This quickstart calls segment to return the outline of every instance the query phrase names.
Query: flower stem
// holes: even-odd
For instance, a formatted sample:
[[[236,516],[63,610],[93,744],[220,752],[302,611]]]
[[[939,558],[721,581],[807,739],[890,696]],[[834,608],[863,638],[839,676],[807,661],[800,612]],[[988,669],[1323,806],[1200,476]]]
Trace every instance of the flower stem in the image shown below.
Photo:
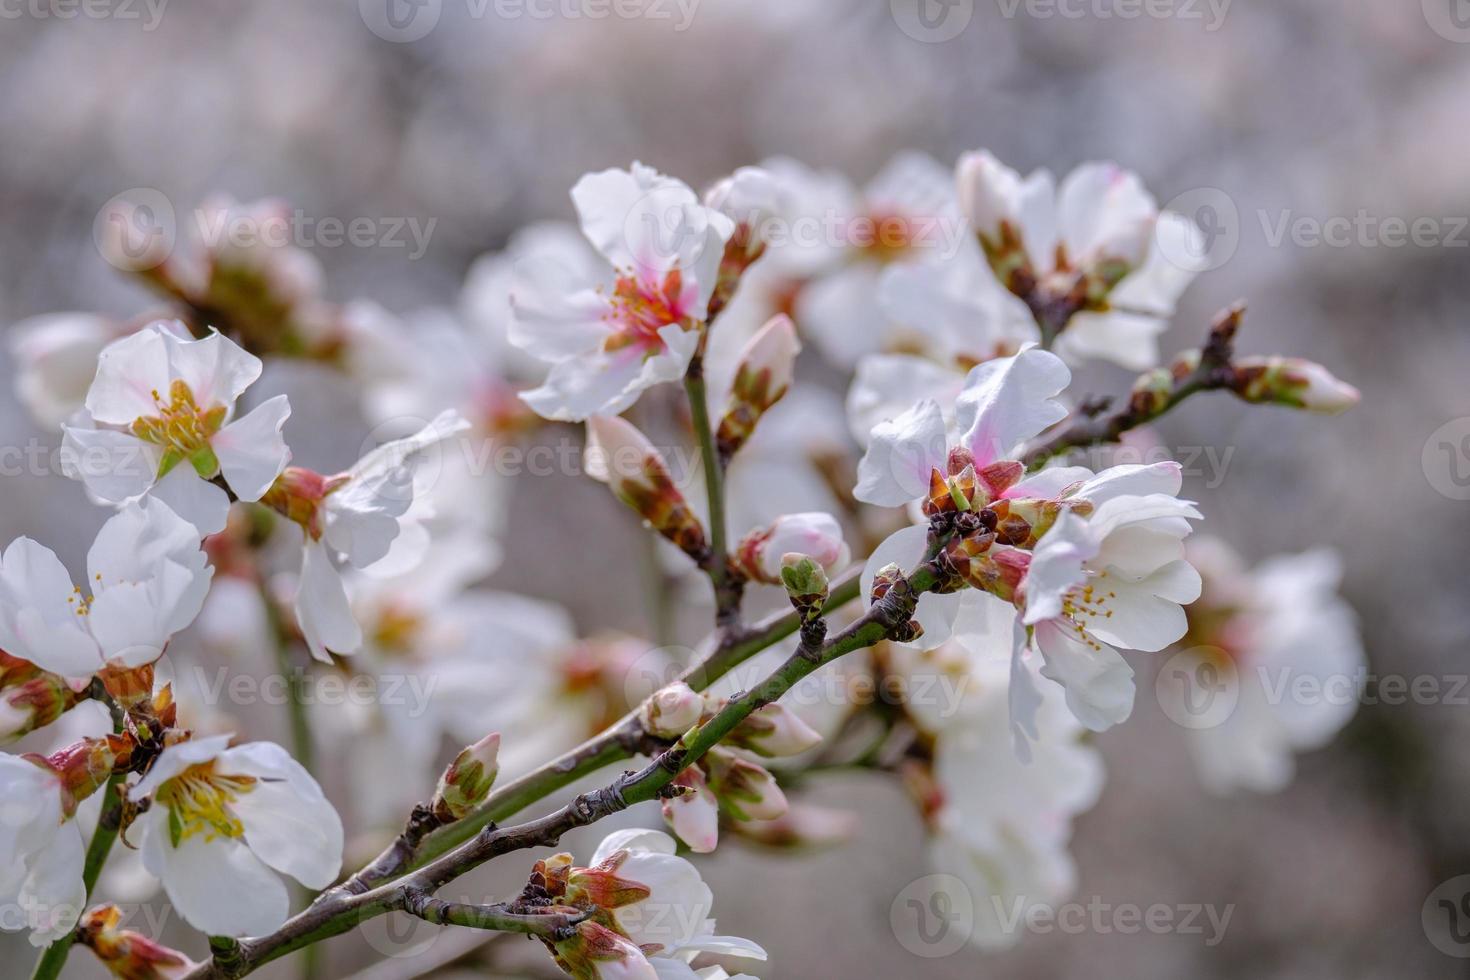
[[[89,899],[118,834],[121,820],[122,804],[119,792],[125,773],[114,773],[104,788],[104,805],[84,858],[83,879],[85,892]],[[52,980],[59,975],[66,961],[75,938],[75,930],[49,945],[38,960],[31,976],[31,980]]]
[[[695,435],[698,440],[706,488],[709,531],[709,553],[703,565],[714,591],[716,604],[716,625],[722,628],[733,624],[738,620],[741,589],[730,573],[727,558],[723,478],[723,466],[718,453],[709,417],[702,354],[696,354],[686,374],[685,383]]]

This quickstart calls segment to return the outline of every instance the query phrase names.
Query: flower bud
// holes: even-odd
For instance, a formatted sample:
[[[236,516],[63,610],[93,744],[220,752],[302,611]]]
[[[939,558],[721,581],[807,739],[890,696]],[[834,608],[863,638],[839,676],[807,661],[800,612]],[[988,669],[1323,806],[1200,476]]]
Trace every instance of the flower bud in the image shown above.
[[[716,436],[719,452],[728,459],[748,440],[761,416],[785,395],[793,379],[794,362],[801,349],[794,325],[786,314],[777,314],[751,338],[743,350],[724,414],[719,424]]]
[[[137,932],[118,928],[122,918],[121,910],[117,906],[109,904],[90,909],[82,918],[78,928],[77,941],[93,950],[97,957],[113,976],[129,980],[180,980],[199,966],[177,951],[162,945]]]
[[[431,806],[437,817],[446,822],[458,821],[487,799],[498,772],[499,733],[492,733],[463,750],[451,763],[440,777]]]
[[[763,168],[748,166],[738,169],[712,186],[705,194],[704,204],[728,216],[737,226],[730,243],[733,247],[738,242],[742,253],[753,258],[767,245],[762,233],[767,222],[786,211],[786,191],[775,176]]]
[[[323,523],[323,502],[327,494],[347,481],[345,476],[328,477],[304,467],[288,466],[260,499],[260,503],[301,526],[313,540],[320,539],[325,529]]]
[[[750,714],[735,727],[729,737],[730,744],[747,749],[767,758],[799,755],[821,743],[823,737],[796,714],[779,703],[771,703]]]
[[[588,440],[587,473],[592,477],[608,484],[614,495],[633,509],[656,531],[693,557],[699,558],[707,548],[703,527],[676,486],[660,453],[635,426],[616,416],[594,415],[587,420]]]
[[[704,698],[684,682],[675,682],[654,693],[643,705],[641,710],[644,729],[651,734],[667,738],[676,738],[686,732],[700,721],[704,711]]]
[[[784,568],[787,556],[793,553],[811,558],[824,572],[836,572],[850,561],[850,552],[844,540],[840,524],[830,515],[818,512],[782,515],[768,526],[751,532],[736,546],[735,563],[748,578],[768,584],[782,584],[785,580]]]
[[[1021,234],[1017,211],[1023,183],[1018,173],[1001,164],[990,152],[981,150],[963,155],[957,165],[958,194],[962,211],[978,236],[988,261],[1000,282],[1015,293],[1036,280]]]
[[[63,790],[63,809],[67,816],[73,815],[81,801],[103,786],[114,772],[129,765],[133,743],[131,737],[124,735],[110,735],[99,738],[84,738],[44,757],[37,754],[28,754],[22,757],[35,764],[50,769],[59,776]]]
[[[708,853],[713,851],[718,843],[719,823],[718,801],[708,785],[702,772],[696,767],[690,767],[674,779],[673,785],[685,788],[683,794],[663,801],[662,816],[678,838],[696,853]]]
[[[573,937],[554,942],[555,958],[565,972],[578,980],[658,980],[657,972],[639,947],[629,939],[591,919],[578,923]]]
[[[724,809],[738,820],[768,820],[775,819],[785,814],[789,805],[774,776],[762,766],[720,749],[713,749],[706,755],[709,785]]]
[[[827,576],[821,565],[809,556],[795,553],[788,553],[783,558],[781,578],[793,607],[797,610],[804,625],[819,619],[829,597],[829,585]]]
[[[854,835],[859,824],[857,815],[853,812],[797,803],[791,805],[786,814],[772,821],[738,822],[733,826],[740,836],[769,847],[790,848],[821,847],[845,842]]]
[[[1273,356],[1240,358],[1234,362],[1235,378],[1232,388],[1239,397],[1248,402],[1279,404],[1328,415],[1340,414],[1359,402],[1360,394],[1356,388],[1336,378],[1322,365],[1304,359]]]
[[[35,730],[50,724],[77,703],[78,695],[72,691],[64,678],[39,670],[36,676],[18,684],[7,686],[0,696],[0,744],[8,744]]]

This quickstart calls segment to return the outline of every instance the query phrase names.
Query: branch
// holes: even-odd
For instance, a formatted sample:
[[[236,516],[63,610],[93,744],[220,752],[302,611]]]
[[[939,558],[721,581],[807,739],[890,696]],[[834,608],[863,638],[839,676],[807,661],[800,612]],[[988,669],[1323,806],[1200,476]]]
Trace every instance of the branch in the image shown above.
[[[728,563],[724,506],[723,464],[717,450],[709,416],[704,375],[702,337],[699,349],[691,360],[685,378],[685,383],[694,431],[699,445],[706,489],[709,532],[709,553],[701,564],[709,578],[714,592],[716,607],[716,626],[722,629],[738,623],[743,584],[731,571]]]
[[[1125,407],[1111,414],[1105,414],[1106,403],[1087,403],[1072,420],[1061,425],[1050,435],[1023,450],[1022,457],[1029,470],[1036,470],[1049,460],[1069,450],[1118,441],[1124,433],[1157,419],[1197,392],[1230,388],[1236,377],[1232,364],[1235,335],[1245,311],[1245,304],[1237,304],[1217,316],[1211,327],[1209,336],[1196,361],[1186,358],[1176,361],[1173,369],[1160,369],[1140,377]]]
[[[411,889],[406,891],[404,911],[433,924],[464,926],[481,930],[518,933],[554,940],[569,938],[576,925],[586,918],[586,914],[572,915],[549,911],[530,913],[515,912],[508,904],[479,905],[451,902],[435,898],[427,891]]]
[[[936,562],[940,543],[936,538],[925,561],[911,575],[895,584],[866,614],[832,638],[822,638],[823,629],[807,629],[796,653],[752,691],[732,697],[714,717],[661,753],[639,772],[626,772],[609,786],[581,795],[549,815],[506,829],[487,823],[474,838],[398,880],[355,895],[336,889],[265,938],[240,940],[188,975],[188,980],[234,980],[283,955],[350,930],[367,919],[393,911],[414,911],[410,907],[454,879],[497,856],[532,847],[556,845],[564,834],[634,805],[666,797],[677,774],[703,757],[751,713],[771,703],[812,672],[846,654],[871,645],[907,627],[920,596],[946,577]]]

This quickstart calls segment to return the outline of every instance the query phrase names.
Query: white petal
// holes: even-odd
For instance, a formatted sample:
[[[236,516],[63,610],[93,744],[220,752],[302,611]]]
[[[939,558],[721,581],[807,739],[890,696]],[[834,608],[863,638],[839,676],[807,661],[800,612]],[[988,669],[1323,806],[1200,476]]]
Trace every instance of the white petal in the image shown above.
[[[853,493],[857,499],[880,506],[899,506],[927,495],[933,471],[945,473],[947,464],[947,441],[943,417],[936,402],[927,399],[897,417],[874,426],[867,451],[859,464],[857,485]]]
[[[279,926],[289,915],[289,897],[285,883],[239,840],[220,836],[208,841],[201,832],[183,838],[176,849],[168,839],[168,809],[156,806],[148,815],[143,855],[146,868],[161,880],[170,900],[187,923],[205,934],[227,936],[266,935]]]
[[[941,407],[953,405],[964,381],[964,375],[955,370],[940,366],[925,358],[903,354],[878,354],[863,358],[858,364],[846,401],[846,413],[853,437],[863,446],[867,445],[874,427],[885,420],[894,418],[927,398],[935,400]],[[946,418],[946,424],[953,422],[952,418]]]
[[[1065,687],[1067,706],[1078,720],[1091,731],[1103,731],[1127,719],[1132,710],[1135,690],[1133,671],[1115,650],[1103,644],[1092,645],[1078,638],[1067,625],[1052,620],[1037,625],[1034,630],[1034,643],[1044,662],[1041,674]]]
[[[226,526],[230,504],[228,493],[201,477],[186,461],[175,466],[153,488],[152,495],[166,503],[174,512],[194,526],[202,536],[220,533]]]
[[[677,842],[667,834],[659,831],[642,828],[628,828],[613,832],[603,839],[590,859],[590,866],[599,865],[619,850],[674,855],[677,849]]]
[[[255,742],[225,750],[215,765],[220,773],[241,773],[261,778],[249,791],[240,795],[231,807],[244,826],[246,844],[269,867],[293,877],[311,889],[324,889],[333,883],[340,872],[343,846],[343,828],[337,813],[311,775],[280,746],[265,742]]]
[[[1038,348],[1029,348],[1011,357],[985,362],[972,369],[957,402],[956,421],[962,432],[961,441],[972,452],[977,468],[1011,457],[1022,443],[1066,417],[1067,409],[1054,398],[1070,384],[1071,373],[1059,357]]]
[[[146,492],[155,482],[161,456],[156,448],[129,434],[106,429],[93,429],[76,426],[63,426],[62,466],[66,476],[81,480],[92,495],[107,503],[119,503]]]
[[[225,734],[200,738],[193,738],[167,747],[159,755],[145,776],[129,790],[129,799],[138,802],[150,795],[161,785],[189,768],[216,759],[228,746],[233,735]]]
[[[99,422],[124,426],[139,418],[156,414],[155,392],[165,399],[171,378],[163,332],[151,325],[110,345],[99,356],[97,373],[86,399],[86,408],[90,415]]]
[[[299,586],[295,601],[297,621],[314,657],[325,662],[331,661],[328,651],[344,654],[355,652],[362,644],[362,630],[353,615],[341,576],[323,546],[318,542],[308,540],[305,544]]]
[[[282,429],[291,412],[287,396],[278,394],[249,413],[225,426],[210,441],[225,480],[241,500],[253,502],[262,496],[284,469],[290,459],[290,451],[282,436]]]
[[[185,381],[201,409],[220,404],[231,410],[240,394],[259,377],[262,371],[262,361],[217,331],[197,340],[186,340],[172,333],[162,334],[172,377]]]
[[[100,654],[76,610],[80,599],[74,592],[69,574],[53,551],[23,536],[11,543],[0,560],[0,644],[14,654],[69,678],[85,679],[101,666]]]
[[[28,874],[19,896],[18,906],[34,919],[29,940],[32,946],[43,946],[70,933],[75,927],[87,903],[87,893],[83,877],[85,848],[79,826],[75,820],[69,820],[56,829],[48,845],[43,851],[33,854],[27,864]]]

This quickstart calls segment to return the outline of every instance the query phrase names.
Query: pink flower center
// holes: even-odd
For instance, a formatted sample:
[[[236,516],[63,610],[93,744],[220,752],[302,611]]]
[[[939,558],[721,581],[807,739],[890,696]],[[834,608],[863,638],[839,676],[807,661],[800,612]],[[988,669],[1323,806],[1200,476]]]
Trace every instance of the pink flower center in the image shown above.
[[[687,330],[691,325],[684,311],[682,273],[676,268],[669,271],[661,281],[650,281],[631,273],[621,274],[616,281],[605,318],[615,325],[615,331],[604,343],[604,350],[613,351],[631,347],[662,349],[663,343],[657,332],[666,325],[677,324]]]

